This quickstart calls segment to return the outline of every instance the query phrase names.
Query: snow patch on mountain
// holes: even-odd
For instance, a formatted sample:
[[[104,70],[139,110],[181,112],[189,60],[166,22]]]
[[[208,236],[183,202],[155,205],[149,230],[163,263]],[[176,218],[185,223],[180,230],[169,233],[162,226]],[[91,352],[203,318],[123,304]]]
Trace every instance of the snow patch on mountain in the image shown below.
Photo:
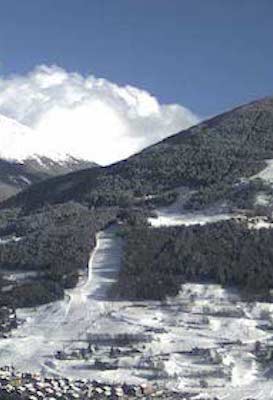
[[[253,177],[254,178],[259,178],[264,180],[268,182],[269,183],[273,183],[273,160],[271,159],[267,160],[266,161],[267,166],[263,170]]]

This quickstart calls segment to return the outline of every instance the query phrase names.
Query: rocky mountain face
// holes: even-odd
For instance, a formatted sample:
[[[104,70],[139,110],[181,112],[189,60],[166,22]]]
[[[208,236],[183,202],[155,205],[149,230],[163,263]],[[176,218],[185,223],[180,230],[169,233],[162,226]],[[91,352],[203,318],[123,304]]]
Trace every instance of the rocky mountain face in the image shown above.
[[[267,159],[273,159],[273,98],[267,98],[242,106],[174,135],[128,159],[107,167],[91,169],[77,172],[45,181],[32,186],[27,190],[6,202],[3,206],[26,206],[31,209],[39,207],[46,203],[53,204],[73,200],[93,206],[108,206],[132,204],[151,195],[158,198],[167,194],[182,186],[188,187],[195,194],[189,201],[188,207],[201,208],[213,202],[228,200],[236,205],[237,198],[246,197],[254,192],[267,192],[270,188],[262,186],[251,178],[266,168]],[[251,186],[245,184],[246,180]]]

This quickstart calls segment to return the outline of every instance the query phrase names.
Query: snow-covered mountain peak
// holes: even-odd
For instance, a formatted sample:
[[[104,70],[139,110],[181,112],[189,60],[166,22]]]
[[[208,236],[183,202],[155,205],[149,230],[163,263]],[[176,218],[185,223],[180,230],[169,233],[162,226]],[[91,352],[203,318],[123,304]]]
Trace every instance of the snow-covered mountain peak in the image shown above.
[[[51,149],[55,145],[52,143],[48,143],[48,147],[41,143],[41,138],[38,132],[12,119],[0,114],[0,159],[23,163],[27,160],[34,160],[38,163],[43,164],[43,159],[46,158],[58,163],[63,164],[74,160],[73,155],[68,154],[65,152],[61,153]]]
[[[21,162],[33,153],[32,146],[35,139],[35,132],[31,129],[19,123],[18,122],[3,115],[0,115],[0,158],[8,160],[12,160]]]
[[[95,163],[77,158],[74,153],[68,154],[64,149],[62,154],[57,151],[55,142],[51,140],[30,128],[12,119],[0,114],[0,201],[14,194],[32,184],[53,176],[66,174],[73,171],[93,167]]]

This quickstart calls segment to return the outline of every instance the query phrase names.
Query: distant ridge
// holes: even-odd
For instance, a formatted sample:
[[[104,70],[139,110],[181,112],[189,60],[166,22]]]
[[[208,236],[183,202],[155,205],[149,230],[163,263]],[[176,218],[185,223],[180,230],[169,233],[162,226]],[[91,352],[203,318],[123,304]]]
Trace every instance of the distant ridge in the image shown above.
[[[53,158],[46,154],[35,154],[33,144],[36,141],[37,133],[29,128],[7,117],[0,115],[0,201],[5,199],[32,184],[51,177],[57,175],[65,174],[72,171],[95,166],[94,163],[87,161],[78,159],[70,155],[63,155],[58,159],[57,155]]]

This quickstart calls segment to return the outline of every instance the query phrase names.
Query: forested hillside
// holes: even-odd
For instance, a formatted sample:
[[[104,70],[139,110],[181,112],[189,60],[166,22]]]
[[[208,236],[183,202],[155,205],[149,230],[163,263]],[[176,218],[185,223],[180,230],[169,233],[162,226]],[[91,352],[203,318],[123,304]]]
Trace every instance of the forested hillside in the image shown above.
[[[196,280],[211,279],[226,285],[235,285],[259,292],[261,289],[266,293],[273,284],[271,266],[273,261],[272,250],[272,230],[248,231],[245,227],[233,222],[220,223],[203,227],[183,228],[165,228],[154,230],[142,226],[146,216],[147,206],[169,204],[176,199],[176,190],[182,186],[190,189],[191,196],[183,207],[200,208],[219,200],[241,209],[252,208],[256,203],[258,193],[272,200],[273,192],[271,185],[259,179],[243,179],[254,175],[265,167],[267,159],[273,159],[273,98],[268,98],[236,109],[169,138],[128,159],[104,168],[96,167],[49,179],[35,185],[2,203],[0,226],[0,237],[5,239],[0,246],[0,269],[35,270],[40,274],[38,281],[14,287],[11,292],[1,296],[2,302],[12,302],[15,306],[37,304],[61,297],[64,288],[76,284],[79,269],[85,267],[94,242],[95,233],[117,217],[117,213],[134,227],[128,237],[124,266],[121,272],[117,293],[136,298],[163,298],[167,295],[176,294],[183,280]],[[272,201],[268,201],[261,212],[270,213]],[[6,243],[5,238],[20,237],[19,241],[10,240]],[[133,213],[137,204],[139,215]],[[137,223],[141,214],[141,224]]]
[[[2,244],[0,240],[0,271],[21,272],[37,272],[36,278],[27,282],[21,281],[14,285],[10,290],[0,293],[0,304],[11,304],[15,306],[31,306],[47,302],[63,296],[64,288],[72,287],[78,282],[79,271],[86,271],[90,254],[95,244],[95,233],[106,226],[115,219],[117,210],[111,208],[105,209],[89,210],[84,206],[74,203],[68,203],[63,205],[47,207],[27,216],[20,214],[18,210],[4,212],[0,213],[0,235]],[[1,284],[4,288],[5,284],[2,278]]]
[[[224,198],[227,191],[231,189],[234,183],[239,182],[242,177],[250,177],[265,168],[265,160],[273,158],[273,98],[267,98],[238,108],[171,137],[158,144],[153,146],[126,160],[104,168],[97,168],[73,173],[66,176],[53,179],[33,186],[24,192],[4,203],[5,207],[23,206],[30,209],[39,207],[46,203],[60,203],[72,199],[91,206],[127,205],[132,204],[148,194],[160,194],[167,190],[171,190],[183,185],[196,190],[199,206]]]
[[[258,295],[264,298],[268,296],[270,290],[273,286],[273,229],[249,230],[247,226],[236,221],[226,221],[202,226],[163,228],[156,229],[145,226],[140,226],[132,228],[127,231],[123,267],[120,273],[118,282],[113,289],[113,294],[119,297],[135,299],[163,299],[167,296],[172,296],[178,294],[182,283],[189,281],[196,282],[210,282],[219,283],[225,286],[238,287],[244,295]]]

